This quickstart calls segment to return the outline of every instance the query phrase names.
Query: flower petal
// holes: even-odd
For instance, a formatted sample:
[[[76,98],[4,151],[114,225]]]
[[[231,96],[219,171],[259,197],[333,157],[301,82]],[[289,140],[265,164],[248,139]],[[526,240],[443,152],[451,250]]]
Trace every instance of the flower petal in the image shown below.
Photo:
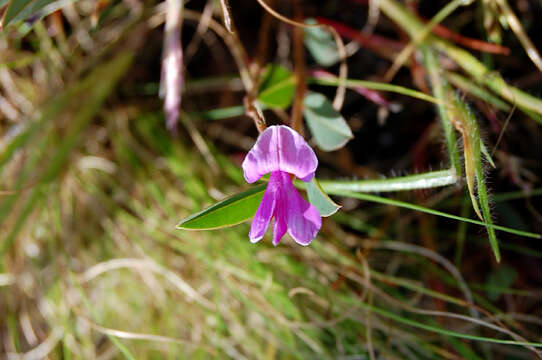
[[[283,185],[281,185],[280,190],[277,192],[275,209],[274,214],[273,241],[272,241],[274,246],[277,246],[282,238],[288,229],[286,215],[289,204],[287,203],[287,199],[286,195],[283,190]],[[291,182],[288,174],[277,172],[272,172],[270,179],[275,178],[282,182],[282,181],[286,180]],[[282,174],[286,175],[284,178]]]
[[[266,231],[270,221],[275,211],[277,203],[277,196],[279,193],[280,187],[276,180],[271,177],[265,193],[253,219],[249,234],[249,238],[252,243],[255,243],[262,239]]]
[[[320,213],[314,206],[308,203],[297,191],[289,178],[286,187],[283,181],[283,191],[285,191],[286,199],[288,207],[286,214],[288,232],[297,243],[304,246],[309,245],[310,243],[316,236],[321,227],[322,222]]]
[[[304,181],[311,181],[318,166],[318,160],[313,150],[306,142],[302,136],[289,127],[285,126],[278,126],[277,132],[277,136],[279,140],[279,154],[280,166],[279,170],[290,173],[303,180]]]
[[[246,181],[252,183],[256,181],[265,174],[275,171],[282,171],[293,174],[304,181],[311,181],[318,165],[318,161],[314,152],[311,147],[307,144],[303,137],[288,126],[271,126],[261,133],[252,149],[248,153],[242,164]]]
[[[287,223],[285,219],[281,219],[275,218],[274,226],[273,231],[273,238],[272,242],[274,246],[277,246],[287,230]]]

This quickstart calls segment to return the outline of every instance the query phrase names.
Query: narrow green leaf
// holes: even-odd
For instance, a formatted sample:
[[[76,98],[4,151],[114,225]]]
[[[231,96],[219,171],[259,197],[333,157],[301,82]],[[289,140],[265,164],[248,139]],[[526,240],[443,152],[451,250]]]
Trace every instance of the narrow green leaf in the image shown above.
[[[320,185],[317,179],[313,178],[311,182],[307,183],[306,189],[309,200],[310,203],[315,206],[323,217],[327,217],[332,215],[338,211],[342,207],[334,202],[325,192]]]
[[[34,0],[13,0],[8,6],[3,16],[1,25],[2,27],[3,28],[9,24],[17,15]]]
[[[489,199],[486,188],[482,161],[481,140],[477,122],[474,115],[467,105],[458,98],[456,98],[458,109],[463,113],[467,133],[464,137],[465,150],[467,147],[467,139],[472,148],[472,153],[469,154],[465,153],[465,162],[467,165],[467,156],[472,157],[474,175],[476,179],[478,200],[481,210],[482,216],[487,228],[490,244],[497,262],[500,262],[501,258],[497,239],[494,228],[489,225],[492,225],[492,220],[489,203]],[[473,196],[473,205],[476,204],[476,198]],[[475,205],[475,210],[478,208]]]
[[[308,78],[308,82],[319,85],[326,86],[338,86],[342,84],[348,88],[364,87],[365,88],[375,90],[392,92],[408,96],[432,103],[445,105],[447,103],[422,92],[407,88],[402,86],[386,83],[361,80],[349,79],[343,80],[338,77],[328,77]]]
[[[495,256],[496,261],[500,262],[501,257],[497,238],[495,232],[495,228],[489,225],[493,224],[490,210],[489,201],[489,197],[487,193],[485,182],[484,173],[482,167],[481,155],[476,160],[476,168],[475,170],[477,182],[478,198],[481,208],[484,219],[488,233],[491,246]]]
[[[56,0],[13,0],[8,7],[2,19],[1,27],[4,28],[14,22],[20,20],[24,20],[32,15],[39,13],[40,18],[52,12],[59,7],[47,7],[47,6]],[[47,12],[39,12],[43,10],[46,6],[48,10]]]
[[[498,109],[504,111],[511,111],[511,106],[507,103],[491,93],[487,90],[468,79],[456,73],[446,72],[446,77],[453,85],[470,94],[493,105]]]
[[[177,226],[178,229],[189,230],[210,230],[233,226],[241,223],[253,217],[261,201],[266,188],[267,184],[263,184],[227,198],[181,221]]]
[[[337,63],[340,59],[336,43],[332,35],[321,27],[310,27],[304,29],[304,41],[305,45],[316,62],[320,65],[328,67]],[[311,24],[317,24],[316,20],[312,19],[307,19],[304,23]]]
[[[318,93],[310,92],[305,96],[304,103],[304,115],[311,132],[317,145],[324,151],[331,151],[339,149],[347,143],[353,136],[350,128],[341,114],[336,111],[324,95]]]
[[[259,91],[258,100],[264,105],[270,108],[277,108],[284,109],[288,107],[292,102],[295,90],[295,78],[291,72],[284,67],[277,65],[269,65],[264,73]]]

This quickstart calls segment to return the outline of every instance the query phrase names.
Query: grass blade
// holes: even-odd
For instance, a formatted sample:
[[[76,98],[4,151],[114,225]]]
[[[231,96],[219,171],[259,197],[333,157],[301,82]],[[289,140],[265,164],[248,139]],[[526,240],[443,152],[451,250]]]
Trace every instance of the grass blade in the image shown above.
[[[386,198],[370,194],[359,193],[348,191],[336,190],[329,188],[324,184],[321,185],[328,194],[354,198],[357,199],[405,208],[430,214],[460,221],[462,221],[491,228],[505,232],[521,236],[538,239],[542,239],[542,235],[525,231],[510,228],[491,224],[476,220],[450,214],[440,211],[414,204],[393,199]]]
[[[348,88],[352,88],[363,87],[368,89],[392,92],[401,94],[436,104],[446,104],[441,101],[422,92],[407,88],[402,86],[379,82],[360,80],[347,79],[343,80],[333,77],[320,77],[316,78],[308,78],[308,82],[313,84],[325,86],[338,86],[343,84]]]

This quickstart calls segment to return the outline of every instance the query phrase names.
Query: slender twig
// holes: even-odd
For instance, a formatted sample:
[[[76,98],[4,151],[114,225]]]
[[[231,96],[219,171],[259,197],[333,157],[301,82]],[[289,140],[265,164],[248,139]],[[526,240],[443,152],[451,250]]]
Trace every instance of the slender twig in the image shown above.
[[[293,47],[294,69],[296,81],[296,88],[292,107],[291,120],[291,127],[302,135],[303,133],[303,129],[302,122],[303,116],[304,98],[306,90],[305,56],[304,44],[303,37],[304,37],[303,28],[297,26],[293,28]],[[297,19],[303,19],[302,8],[299,3],[299,0],[293,2]]]

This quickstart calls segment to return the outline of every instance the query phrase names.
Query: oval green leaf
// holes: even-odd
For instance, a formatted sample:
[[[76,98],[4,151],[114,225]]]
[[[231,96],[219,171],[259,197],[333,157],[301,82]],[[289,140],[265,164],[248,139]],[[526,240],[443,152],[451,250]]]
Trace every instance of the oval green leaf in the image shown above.
[[[306,189],[309,200],[309,202],[317,208],[320,213],[322,217],[327,217],[332,215],[338,211],[342,207],[334,202],[325,192],[320,185],[317,179],[313,177],[313,180],[306,185]]]
[[[340,58],[336,43],[330,32],[321,27],[309,27],[304,29],[304,41],[305,45],[316,62],[320,65],[327,67],[331,66],[339,62]],[[312,19],[307,19],[304,23],[311,24],[317,24],[316,20]]]
[[[263,184],[227,198],[181,221],[177,226],[178,229],[189,230],[211,230],[234,226],[243,222],[253,217],[261,201],[267,185]]]
[[[353,136],[351,129],[341,114],[336,111],[324,95],[312,92],[306,95],[304,101],[304,117],[318,147],[325,151],[331,151],[336,150],[344,146]]]
[[[261,81],[261,85],[259,91],[258,100],[264,107],[286,109],[292,102],[295,90],[295,85],[296,83],[295,78],[291,72],[284,67],[277,65],[268,65]]]

